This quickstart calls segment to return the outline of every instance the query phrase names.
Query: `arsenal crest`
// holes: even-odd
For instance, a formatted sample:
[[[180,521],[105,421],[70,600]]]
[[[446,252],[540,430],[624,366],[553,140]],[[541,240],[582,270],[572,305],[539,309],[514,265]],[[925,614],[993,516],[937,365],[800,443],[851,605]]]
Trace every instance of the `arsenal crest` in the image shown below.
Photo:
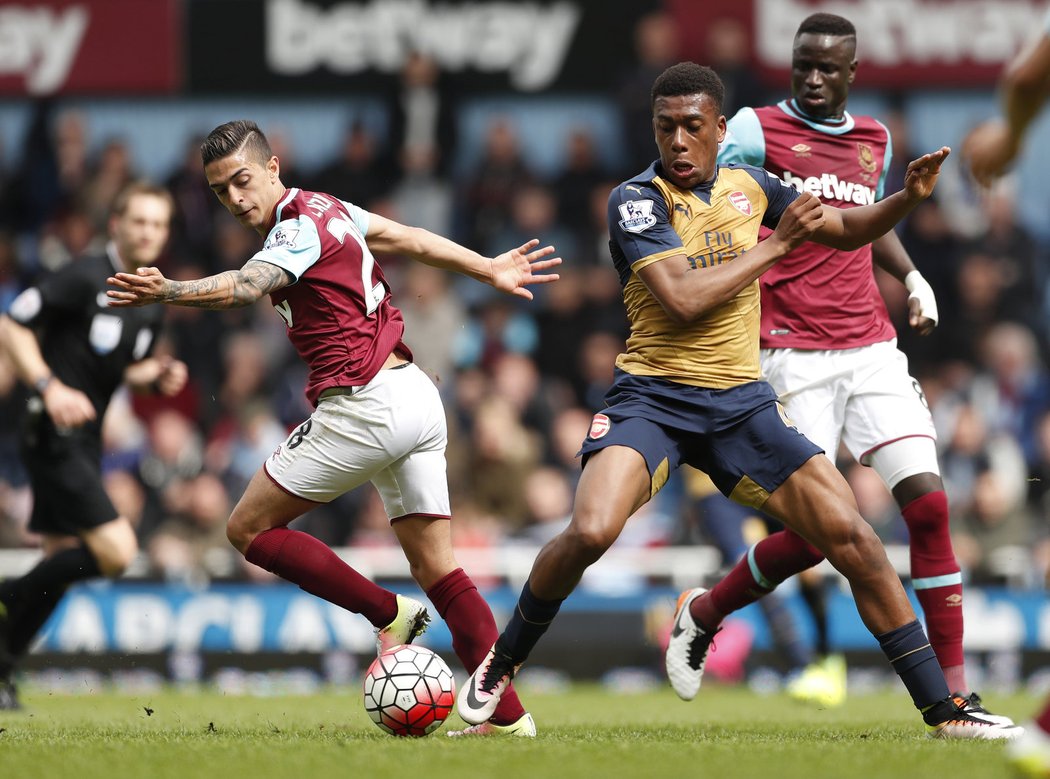
[[[594,415],[588,435],[591,440],[599,439],[609,432],[611,425],[611,421],[607,415],[600,413]]]
[[[752,207],[751,203],[745,194],[741,191],[735,191],[728,196],[729,203],[740,212],[746,216],[752,216]]]

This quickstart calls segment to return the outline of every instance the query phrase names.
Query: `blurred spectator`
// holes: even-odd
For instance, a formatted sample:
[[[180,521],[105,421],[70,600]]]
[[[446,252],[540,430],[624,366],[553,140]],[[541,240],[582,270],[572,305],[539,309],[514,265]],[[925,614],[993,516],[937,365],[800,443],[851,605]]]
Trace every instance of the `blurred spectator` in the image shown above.
[[[112,205],[118,193],[128,184],[137,177],[132,167],[131,156],[125,139],[117,137],[106,141],[94,164],[87,180],[79,190],[77,200],[80,208],[88,215],[95,230],[102,233],[106,231]]]
[[[203,137],[193,136],[186,145],[179,165],[167,180],[166,185],[176,202],[176,215],[173,222],[170,252],[176,263],[199,264],[204,273],[216,273],[219,269],[214,265],[213,246],[216,219],[223,210],[201,174],[200,147]]]
[[[981,359],[988,372],[979,376],[973,383],[973,401],[982,410],[994,431],[1007,434],[1020,444],[1026,463],[1034,464],[1037,458],[1037,420],[1050,406],[1050,377],[1040,356],[1036,340],[1031,331],[1018,324],[1003,322],[992,327],[980,342]]]
[[[370,210],[374,200],[381,198],[388,192],[392,183],[389,171],[385,169],[379,158],[376,139],[361,121],[353,121],[346,131],[338,157],[319,171],[313,178],[312,189],[332,195]]]
[[[523,526],[527,520],[524,484],[527,476],[540,460],[542,449],[539,436],[524,426],[511,403],[498,395],[491,395],[482,402],[478,409],[470,441],[463,444],[468,448],[464,459],[467,469],[464,481],[467,487],[465,492],[483,513],[496,517],[504,528],[512,531]]]
[[[558,411],[553,418],[548,435],[548,449],[546,461],[562,470],[570,479],[571,485],[574,491],[582,466],[578,453],[582,443],[589,431],[593,414],[586,409],[576,406],[568,406]]]
[[[514,127],[508,118],[496,118],[489,126],[485,136],[482,156],[465,181],[462,205],[468,245],[486,247],[493,246],[497,235],[510,225],[512,202],[519,189],[533,181],[534,177],[523,159]]]
[[[442,82],[440,69],[434,59],[417,51],[409,54],[402,69],[399,80],[389,99],[390,127],[388,132],[389,154],[395,166],[400,165],[403,177],[411,174],[411,161],[425,157],[434,173],[443,176],[447,174],[456,152],[456,107],[450,92]],[[423,223],[411,220],[412,225]]]
[[[616,93],[622,119],[623,134],[626,142],[626,159],[616,178],[633,175],[646,169],[658,156],[652,129],[651,90],[653,82],[662,71],[680,59],[681,43],[674,18],[661,10],[641,17],[635,28],[634,43],[637,65],[621,77]]]
[[[525,478],[524,491],[527,514],[526,524],[513,536],[516,540],[539,546],[544,545],[567,526],[572,513],[573,499],[573,484],[562,470],[548,466],[535,469]]]
[[[466,325],[467,313],[459,299],[451,294],[449,275],[438,269],[418,263],[411,263],[399,283],[396,300],[405,322],[406,342],[413,352],[417,364],[429,374],[444,395],[454,380],[455,343]]]
[[[625,350],[625,344],[618,336],[605,332],[596,332],[587,336],[581,347],[580,358],[580,376],[579,395],[582,405],[595,412],[603,408],[605,395],[613,383],[616,357]]]
[[[551,188],[539,183],[529,183],[518,187],[511,196],[509,218],[505,225],[493,233],[492,242],[485,248],[486,253],[493,256],[511,247],[519,246],[535,237],[540,241],[540,246],[553,245],[568,264],[577,254],[575,235],[560,217],[556,197]],[[536,299],[542,301],[548,291],[542,288],[537,288],[534,292]],[[495,297],[497,293],[490,290],[484,293],[489,297]],[[469,289],[479,286],[475,284]]]
[[[153,497],[154,505],[147,507],[148,516],[155,518],[163,515],[163,503],[172,500],[178,501],[188,482],[199,474],[203,465],[203,450],[200,434],[192,422],[177,412],[166,409],[155,416],[148,430],[148,445],[140,462],[139,476]],[[147,534],[153,530],[152,526],[142,528]]]
[[[0,218],[10,219],[9,227],[21,231],[34,232],[59,212],[72,206],[88,175],[87,135],[83,115],[68,109],[57,114],[53,99],[37,100],[32,107],[32,114],[18,158],[19,164],[12,177],[10,185],[12,192],[18,194],[9,198],[14,210]]]
[[[750,43],[748,30],[738,18],[724,17],[715,20],[708,26],[705,44],[705,64],[715,70],[723,82],[726,91],[721,112],[728,117],[734,116],[741,107],[752,107],[764,105],[766,92],[750,62]]]
[[[577,128],[570,133],[566,140],[566,155],[562,170],[551,182],[551,187],[557,198],[557,218],[560,223],[569,227],[575,233],[573,250],[565,249],[559,244],[555,244],[567,262],[574,262],[579,251],[574,245],[588,242],[594,227],[592,223],[592,192],[608,178],[600,161],[594,137],[587,129]],[[612,188],[610,184],[605,192],[605,201]]]
[[[400,154],[401,179],[389,194],[393,211],[392,218],[441,234],[447,234],[452,231],[453,215],[453,192],[450,183],[437,175],[436,166],[439,155],[435,146],[415,145],[403,148]]]
[[[202,473],[186,483],[184,489],[170,493],[172,511],[151,536],[147,548],[151,570],[166,580],[197,583],[213,578],[229,578],[238,568],[238,556],[226,538],[225,525],[232,507],[230,497],[223,483],[214,474]]]
[[[480,367],[489,371],[501,355],[509,352],[531,354],[537,347],[537,331],[535,320],[527,313],[520,310],[506,297],[490,298],[482,303],[458,338],[456,345],[456,362],[459,367]]]
[[[1028,231],[1019,224],[1017,217],[1018,211],[1013,187],[1006,181],[1002,181],[984,194],[983,212],[987,219],[987,230],[973,240],[968,248],[972,252],[979,253],[992,259],[998,277],[995,287],[997,291],[997,317],[1023,323],[1030,328],[1037,324],[1037,309],[1040,304],[1034,242]]]
[[[1030,585],[1032,572],[1030,550],[1033,539],[1033,519],[1020,494],[1008,484],[1009,478],[999,471],[989,468],[977,473],[971,501],[959,510],[953,510],[953,544],[958,561],[969,581],[976,584],[1013,585]]]

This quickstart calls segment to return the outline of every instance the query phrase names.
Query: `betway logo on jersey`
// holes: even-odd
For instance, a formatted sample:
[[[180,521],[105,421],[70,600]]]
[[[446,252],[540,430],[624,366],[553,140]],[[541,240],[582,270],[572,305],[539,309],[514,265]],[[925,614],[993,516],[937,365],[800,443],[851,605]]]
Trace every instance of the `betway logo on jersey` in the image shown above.
[[[64,9],[13,5],[0,6],[0,76],[24,76],[26,91],[35,95],[51,93],[66,82],[89,22],[89,12],[85,6],[72,5]]]
[[[581,10],[573,3],[505,2],[446,3],[423,0],[372,0],[368,2],[340,2],[325,7],[305,0],[269,0],[266,6],[266,45],[268,64],[281,75],[302,75],[322,66],[337,74],[352,74],[371,69],[392,73],[397,72],[413,50],[428,53],[442,69],[454,72],[472,68],[482,72],[507,72],[514,88],[531,91],[548,87],[561,71],[579,23]]]
[[[802,192],[810,192],[825,201],[832,200],[859,205],[869,205],[875,203],[875,190],[865,185],[839,179],[837,175],[825,173],[818,178],[813,176],[804,178],[795,175],[786,170],[783,175],[783,181]]]

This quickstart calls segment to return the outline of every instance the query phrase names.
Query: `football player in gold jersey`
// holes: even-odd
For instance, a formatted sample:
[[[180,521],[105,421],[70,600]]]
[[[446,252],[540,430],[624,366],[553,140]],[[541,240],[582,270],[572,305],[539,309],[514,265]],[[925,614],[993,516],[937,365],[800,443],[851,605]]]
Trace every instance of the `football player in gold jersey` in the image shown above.
[[[616,187],[609,200],[610,241],[632,327],[626,353],[619,355],[614,383],[581,448],[584,463],[570,526],[540,551],[509,624],[458,698],[459,714],[469,722],[485,722],[507,685],[585,572],[616,540],[631,515],[661,488],[673,470],[684,462],[706,471],[723,493],[742,504],[761,508],[798,533],[790,535],[817,560],[823,554],[849,579],[861,616],[895,667],[927,722],[940,735],[962,736],[979,730],[953,702],[932,649],[878,538],[859,514],[849,486],[828,459],[784,418],[770,385],[759,380],[759,275],[808,237],[839,248],[858,248],[888,231],[933,190],[947,147],[911,162],[903,190],[875,204],[842,211],[822,206],[815,196],[798,192],[759,168],[716,165],[718,145],[725,135],[722,83],[712,69],[682,62],[659,75],[652,89],[653,127],[660,157],[648,170]],[[673,687],[685,698],[698,690],[706,654],[723,615],[691,615],[692,598],[678,607],[668,658]],[[759,561],[768,580],[750,594],[753,601],[796,570],[783,570],[776,559]],[[766,240],[758,241],[762,225],[774,231]]]

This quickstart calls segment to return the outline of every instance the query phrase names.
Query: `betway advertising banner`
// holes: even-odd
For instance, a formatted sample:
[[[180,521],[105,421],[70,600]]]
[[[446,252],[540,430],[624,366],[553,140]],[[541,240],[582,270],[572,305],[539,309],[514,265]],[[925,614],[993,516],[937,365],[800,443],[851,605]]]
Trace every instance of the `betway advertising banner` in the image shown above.
[[[351,0],[0,0],[0,95],[243,94],[286,96],[384,91],[390,87],[414,51],[433,57],[446,80],[464,79],[471,89],[530,93],[548,90],[609,90],[634,64],[633,29],[638,17],[660,6],[657,0]]]
[[[127,93],[165,94],[175,91],[180,81],[180,54],[182,42],[179,26],[179,2],[173,0],[0,0],[0,94],[35,96],[70,93],[108,94]]]
[[[792,42],[801,20],[813,12],[827,12],[847,17],[857,29],[860,67],[856,84],[865,88],[892,88],[896,89],[989,86],[995,83],[1004,66],[1024,45],[1043,30],[1047,11],[1045,0],[702,0],[666,0],[684,39],[686,56],[705,63],[711,30],[724,30],[727,18],[743,26],[751,46],[748,59],[769,87],[787,89],[790,70]]]
[[[415,51],[433,58],[447,79],[468,78],[471,90],[491,89],[527,93],[553,89],[608,90],[634,63],[633,29],[638,17],[660,5],[653,1],[537,0],[452,2],[448,0],[262,0],[250,3],[239,0],[188,0],[188,90],[193,93],[234,92],[324,93],[385,89]]]

